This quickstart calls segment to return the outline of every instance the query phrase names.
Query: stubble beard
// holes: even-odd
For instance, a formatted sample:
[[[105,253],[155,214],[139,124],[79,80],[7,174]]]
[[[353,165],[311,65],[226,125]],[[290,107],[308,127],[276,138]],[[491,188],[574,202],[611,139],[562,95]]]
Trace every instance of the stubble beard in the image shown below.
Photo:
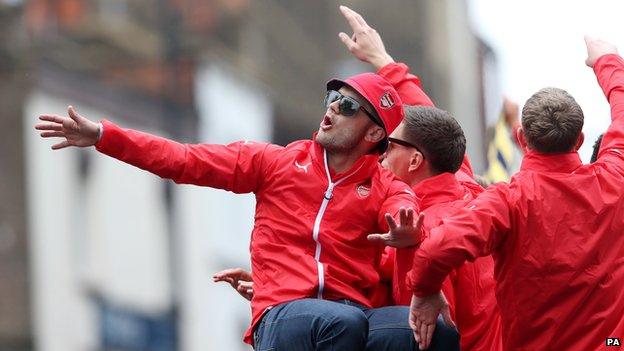
[[[318,143],[330,153],[335,154],[347,154],[353,152],[363,137],[363,135],[358,137],[351,132],[347,132],[340,134],[331,136],[326,133],[320,133],[316,139]]]

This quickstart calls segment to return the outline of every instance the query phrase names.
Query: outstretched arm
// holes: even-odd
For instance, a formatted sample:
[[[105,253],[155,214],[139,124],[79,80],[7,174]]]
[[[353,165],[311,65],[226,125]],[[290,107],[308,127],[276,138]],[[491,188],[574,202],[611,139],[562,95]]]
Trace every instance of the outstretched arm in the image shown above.
[[[611,167],[619,174],[624,175],[624,60],[618,54],[616,47],[609,43],[604,41],[587,37],[585,38],[588,56],[586,62],[588,66],[593,68],[599,84],[608,100],[611,108],[611,115],[612,123],[603,137],[598,155],[596,165],[604,167]]]
[[[98,151],[167,179],[171,179],[178,183],[201,185],[232,191],[238,193],[257,192],[263,181],[267,164],[281,150],[280,146],[263,143],[247,142],[238,142],[227,145],[209,144],[184,144],[138,131],[121,128],[114,124],[105,120],[99,124],[79,115],[70,106],[68,116],[52,115],[40,115],[41,122],[34,127],[42,131],[41,137],[58,137],[66,139],[51,147],[56,150],[71,146],[85,147],[94,145]]]

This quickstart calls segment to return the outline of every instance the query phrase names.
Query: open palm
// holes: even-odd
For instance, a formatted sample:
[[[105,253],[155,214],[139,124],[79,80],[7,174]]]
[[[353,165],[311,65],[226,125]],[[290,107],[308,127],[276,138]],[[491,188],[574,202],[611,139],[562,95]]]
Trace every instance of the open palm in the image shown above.
[[[40,135],[45,138],[58,137],[66,139],[52,146],[53,150],[61,149],[69,146],[84,147],[95,145],[97,143],[99,135],[99,125],[78,114],[71,105],[68,108],[68,116],[52,115],[42,115],[38,117],[42,122],[38,123],[34,128],[41,131]]]

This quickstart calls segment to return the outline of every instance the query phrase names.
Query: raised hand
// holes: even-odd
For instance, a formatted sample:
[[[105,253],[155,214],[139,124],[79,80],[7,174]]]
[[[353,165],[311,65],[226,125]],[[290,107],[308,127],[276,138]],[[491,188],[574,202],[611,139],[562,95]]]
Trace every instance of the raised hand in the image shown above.
[[[503,112],[505,120],[508,126],[512,128],[520,124],[520,112],[519,105],[515,102],[506,97],[505,97],[503,101]]]
[[[93,122],[78,114],[71,105],[68,108],[68,117],[56,115],[40,115],[39,118],[42,122],[35,125],[35,129],[42,131],[40,134],[43,138],[57,137],[66,139],[52,146],[53,150],[61,149],[70,146],[83,147],[92,146],[96,144],[98,140],[100,131],[98,123]]]
[[[422,241],[422,223],[424,218],[424,214],[420,214],[414,223],[414,212],[412,208],[407,208],[401,207],[399,210],[399,224],[396,223],[394,219],[390,214],[386,213],[385,217],[389,227],[390,231],[384,234],[371,234],[366,237],[369,241],[381,243],[391,247],[402,248],[417,245]]]
[[[251,273],[241,268],[234,268],[232,269],[228,269],[218,272],[213,275],[213,281],[216,282],[221,282],[221,281],[229,283],[237,292],[247,300],[251,300],[253,293],[253,282],[252,278]]]
[[[438,315],[441,314],[445,323],[451,327],[455,327],[455,323],[451,320],[448,303],[442,292],[425,297],[419,297],[413,294],[410,307],[409,324],[413,331],[415,340],[419,345],[419,350],[424,350],[429,347],[436,325]]]
[[[616,46],[608,42],[602,40],[596,39],[586,35],[584,39],[586,44],[588,57],[585,62],[588,67],[593,67],[597,59],[602,56],[608,54],[618,54]]]
[[[393,58],[387,53],[382,40],[377,31],[369,26],[360,14],[345,6],[340,6],[340,10],[346,19],[353,31],[353,35],[350,36],[343,32],[339,33],[339,37],[353,55],[362,61],[372,64],[377,70],[389,63],[394,62]]]

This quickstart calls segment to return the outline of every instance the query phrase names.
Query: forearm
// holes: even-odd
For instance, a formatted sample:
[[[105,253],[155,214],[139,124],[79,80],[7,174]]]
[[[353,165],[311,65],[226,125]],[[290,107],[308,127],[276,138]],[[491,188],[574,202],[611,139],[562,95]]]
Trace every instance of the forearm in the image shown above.
[[[624,116],[624,61],[618,54],[609,54],[601,57],[597,60],[594,66],[594,71],[596,75],[598,82],[609,102],[611,107],[611,117],[613,121],[620,119]]]
[[[409,67],[403,63],[391,62],[378,69],[378,74],[390,82],[398,92],[401,99],[404,104],[411,105],[434,106],[432,101],[422,89],[420,79],[409,72]]]
[[[184,145],[170,140],[134,130],[127,129],[123,129],[112,123],[105,120],[101,122],[103,126],[103,131],[95,147],[100,152],[124,162],[155,174],[163,178],[177,180],[184,169],[186,150]]]
[[[255,191],[258,185],[258,175],[261,171],[262,158],[268,144],[239,142],[228,145],[204,144],[188,145],[134,130],[123,129],[107,121],[103,121],[104,129],[103,135],[96,145],[98,151],[166,179],[170,179],[178,183],[201,185],[242,193]]]
[[[624,119],[624,60],[619,56],[615,54],[609,54],[601,57],[597,60],[594,66],[594,70],[599,84],[608,100],[611,108],[611,116],[612,122],[604,136],[601,145],[599,155],[599,160],[604,156],[609,155],[618,159],[624,159]]]
[[[442,225],[431,230],[428,239],[423,242],[415,254],[412,270],[409,275],[409,285],[417,296],[427,296],[439,291],[444,279],[452,270],[461,266],[468,260],[473,261],[479,257],[489,255],[503,242],[511,227],[511,219],[509,214],[508,189],[505,183],[488,189],[454,215],[445,219]]]
[[[420,297],[432,295],[441,290],[443,282],[452,270],[463,265],[467,259],[471,256],[464,247],[450,243],[446,245],[447,238],[440,233],[434,231],[415,253],[412,265],[412,269],[407,276],[407,284],[414,294]]]

